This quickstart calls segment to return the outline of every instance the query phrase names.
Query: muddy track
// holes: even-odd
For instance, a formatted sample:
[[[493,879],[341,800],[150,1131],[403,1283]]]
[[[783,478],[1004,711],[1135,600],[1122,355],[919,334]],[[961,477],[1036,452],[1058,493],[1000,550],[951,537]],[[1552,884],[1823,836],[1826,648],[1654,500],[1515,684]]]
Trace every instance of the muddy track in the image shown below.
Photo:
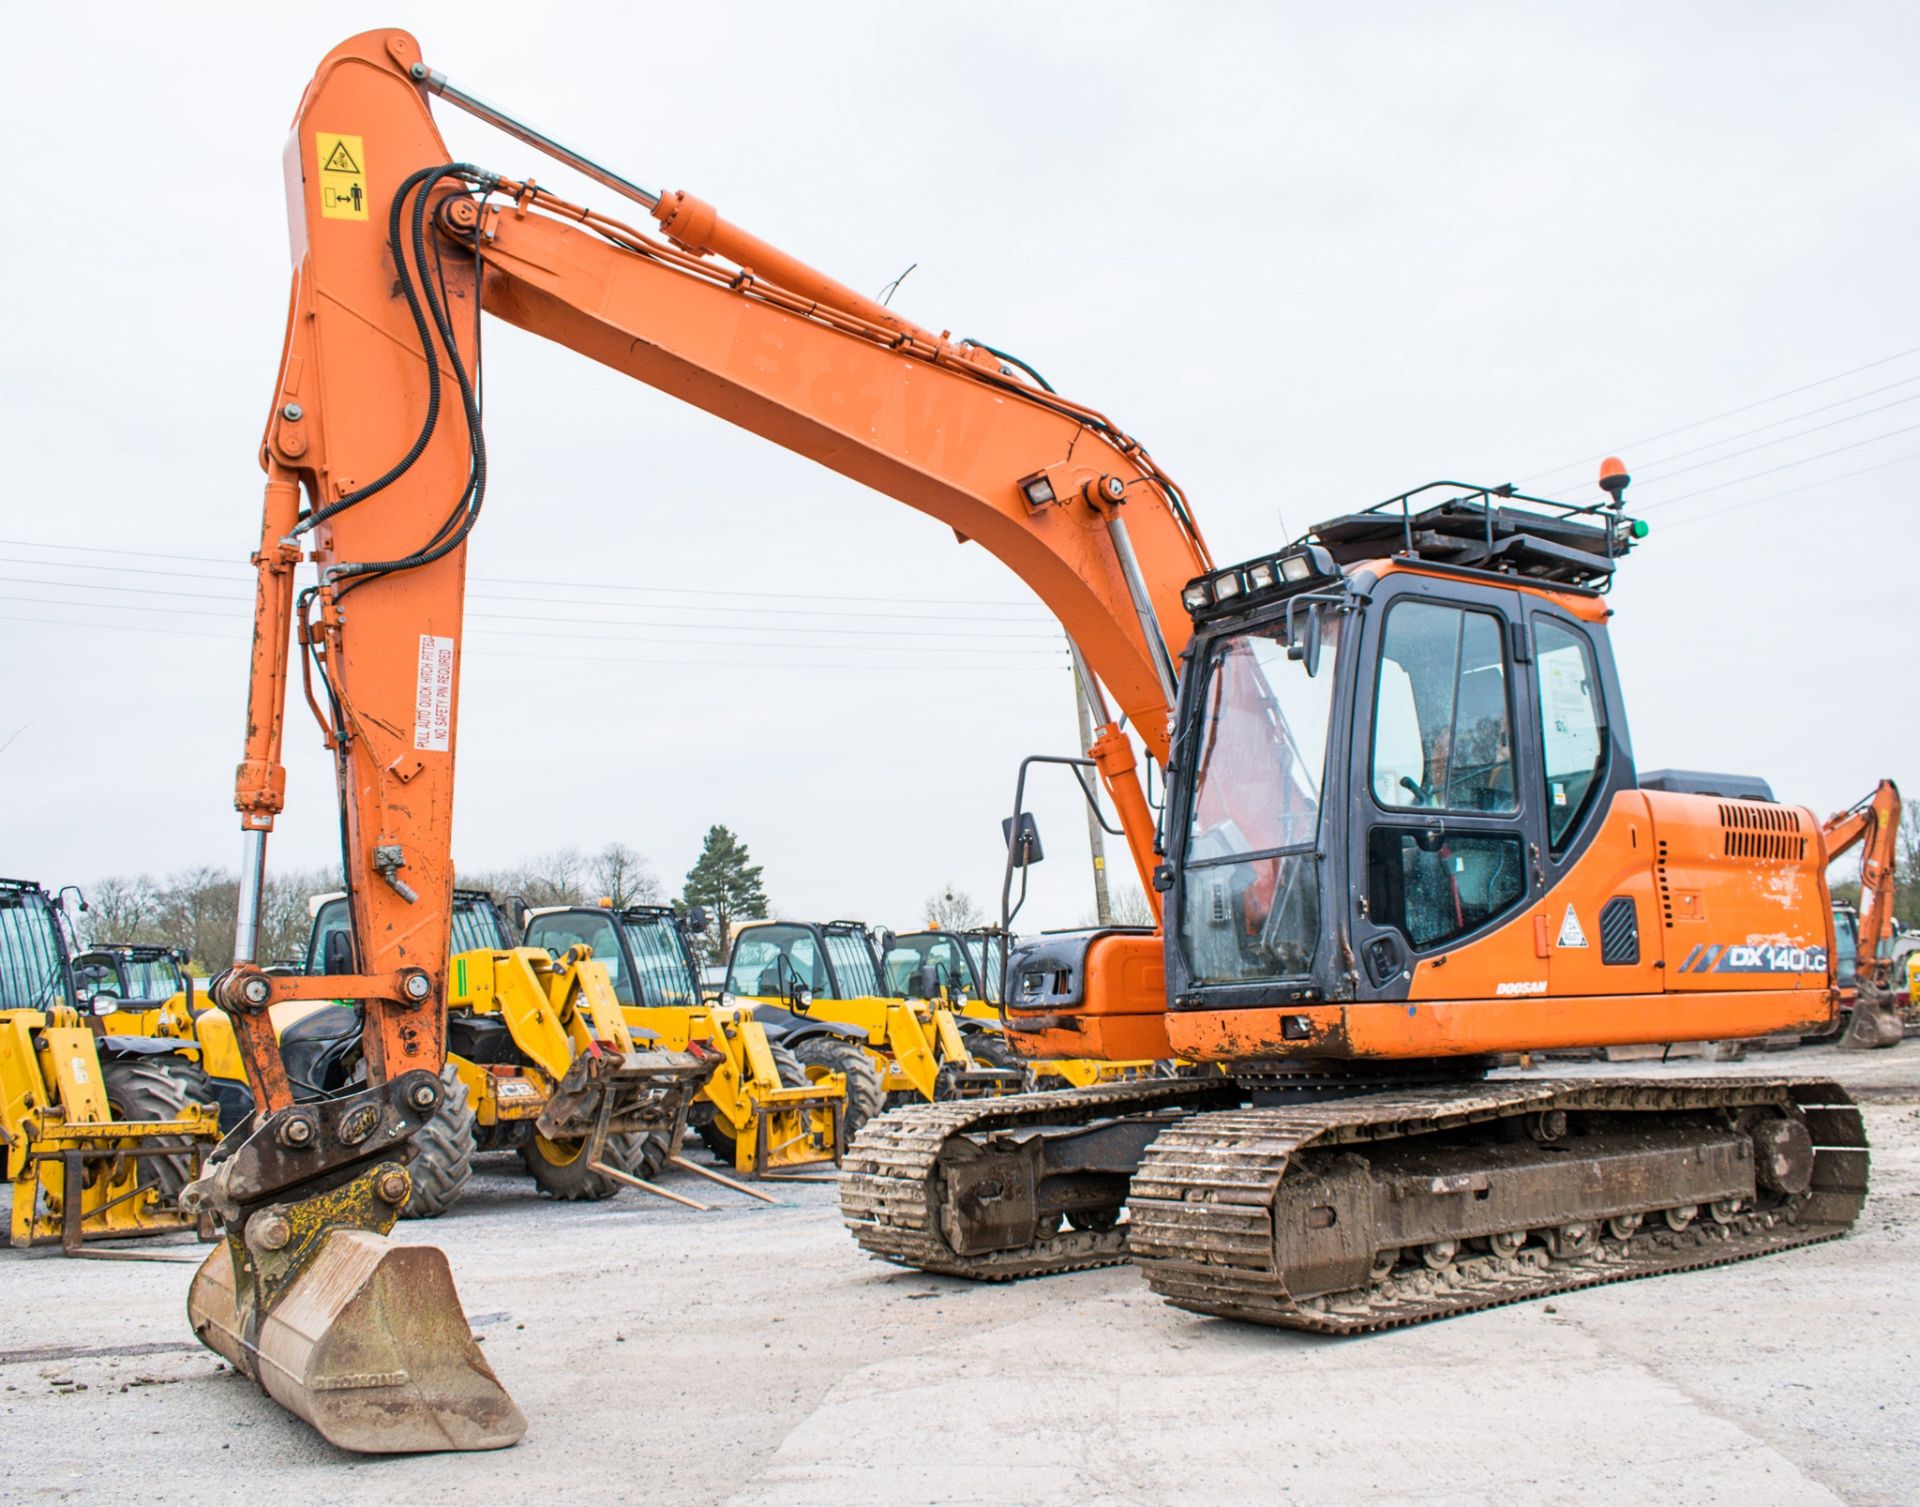
[[[1334,1335],[1370,1332],[1598,1285],[1730,1263],[1838,1237],[1851,1228],[1867,1194],[1867,1153],[1859,1113],[1843,1090],[1823,1080],[1721,1079],[1650,1083],[1562,1082],[1488,1085],[1370,1097],[1298,1108],[1244,1109],[1197,1115],[1161,1133],[1133,1180],[1129,1202],[1132,1257],[1155,1292],[1182,1309]],[[1295,1301],[1276,1261],[1273,1213],[1283,1182],[1303,1152],[1335,1147],[1363,1148],[1406,1137],[1547,1112],[1630,1111],[1655,1115],[1763,1105],[1790,1107],[1804,1116],[1815,1145],[1811,1187],[1805,1194],[1677,1231],[1648,1225],[1622,1239],[1609,1234],[1578,1255],[1557,1259],[1535,1244],[1508,1254],[1470,1256],[1434,1269],[1394,1267],[1361,1288]]]

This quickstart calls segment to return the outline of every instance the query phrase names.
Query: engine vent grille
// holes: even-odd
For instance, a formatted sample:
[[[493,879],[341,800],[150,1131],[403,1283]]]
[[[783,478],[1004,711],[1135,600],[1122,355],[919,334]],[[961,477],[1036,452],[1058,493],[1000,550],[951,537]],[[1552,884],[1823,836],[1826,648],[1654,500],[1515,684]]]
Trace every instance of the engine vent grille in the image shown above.
[[[1737,802],[1719,802],[1718,807],[1720,822],[1723,828],[1723,849],[1726,857],[1778,862],[1795,862],[1805,860],[1809,843],[1798,811],[1788,807]]]
[[[1615,896],[1602,909],[1599,924],[1601,961],[1603,965],[1638,965],[1640,955],[1636,905],[1630,896]]]
[[[1670,930],[1674,925],[1672,896],[1669,884],[1668,865],[1668,841],[1660,838],[1657,843],[1656,878],[1664,926]]]

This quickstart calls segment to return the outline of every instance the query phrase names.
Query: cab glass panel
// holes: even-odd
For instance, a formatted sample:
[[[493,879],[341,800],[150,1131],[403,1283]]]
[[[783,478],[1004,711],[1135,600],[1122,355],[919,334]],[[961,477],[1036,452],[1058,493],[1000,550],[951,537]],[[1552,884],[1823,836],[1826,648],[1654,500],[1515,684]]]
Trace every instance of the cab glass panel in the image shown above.
[[[1318,845],[1332,688],[1336,677],[1325,662],[1314,676],[1289,652],[1287,624],[1276,620],[1218,640],[1207,652],[1198,718],[1190,736],[1198,736],[1183,867],[1179,938],[1191,979],[1196,984],[1243,982],[1302,976],[1311,970],[1320,929]],[[1327,662],[1337,658],[1340,618],[1329,613],[1321,627],[1321,654]]]

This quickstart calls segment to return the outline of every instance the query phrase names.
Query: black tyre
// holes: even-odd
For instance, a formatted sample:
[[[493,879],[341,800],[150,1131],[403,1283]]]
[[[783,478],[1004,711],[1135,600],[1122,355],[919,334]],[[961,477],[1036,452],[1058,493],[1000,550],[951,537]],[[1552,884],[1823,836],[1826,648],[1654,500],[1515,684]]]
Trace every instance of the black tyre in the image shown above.
[[[414,1136],[415,1155],[409,1166],[412,1190],[401,1216],[408,1218],[434,1218],[444,1213],[458,1201],[472,1172],[473,1157],[477,1148],[477,1126],[466,1088],[451,1063],[442,1068],[443,1095],[432,1116]]]
[[[985,1030],[965,1033],[964,1040],[970,1054],[981,1064],[989,1068],[1017,1070],[1022,1074],[1019,1091],[1031,1090],[1034,1085],[1034,1075],[1030,1064],[1017,1053],[1003,1035]]]
[[[591,1169],[586,1159],[587,1141],[552,1141],[535,1131],[531,1140],[520,1149],[521,1160],[541,1193],[562,1201],[600,1201],[614,1196],[625,1186],[616,1179]],[[651,1180],[664,1164],[668,1149],[664,1138],[658,1134],[637,1132],[607,1136],[601,1161],[634,1177]]]
[[[115,1121],[166,1121],[179,1119],[191,1104],[213,1107],[217,1104],[201,1067],[183,1056],[144,1056],[104,1062],[101,1070],[110,1113]],[[137,1185],[156,1188],[162,1200],[172,1203],[195,1174],[195,1164],[187,1138],[164,1137],[150,1143],[179,1151],[178,1155],[138,1157]]]
[[[732,1128],[715,1110],[697,1129],[697,1134],[708,1151],[731,1171],[735,1166],[737,1139]],[[790,1048],[769,1039],[769,1046],[781,1087],[804,1087],[808,1080],[802,1062]]]
[[[807,1038],[798,1044],[793,1053],[804,1066],[845,1074],[846,1081],[842,1144],[850,1144],[858,1130],[887,1107],[887,1097],[883,1091],[881,1074],[865,1050],[855,1043],[841,1038],[822,1035]]]

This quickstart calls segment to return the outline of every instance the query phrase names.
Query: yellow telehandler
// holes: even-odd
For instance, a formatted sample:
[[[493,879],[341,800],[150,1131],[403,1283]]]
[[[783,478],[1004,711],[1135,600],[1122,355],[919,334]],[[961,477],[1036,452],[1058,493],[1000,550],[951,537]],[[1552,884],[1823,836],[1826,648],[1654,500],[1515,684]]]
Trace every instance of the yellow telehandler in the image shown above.
[[[514,1149],[540,1192],[567,1201],[606,1199],[636,1180],[651,1180],[678,1146],[686,1114],[712,1064],[633,1038],[603,965],[584,954],[554,958],[543,949],[517,946],[509,922],[492,895],[480,890],[455,890],[448,990],[446,1089],[432,1121],[416,1139],[422,1150],[410,1169],[415,1187],[404,1213],[430,1217],[452,1206],[468,1178],[474,1153]],[[290,1026],[280,1037],[290,1073],[303,1076],[311,1088],[334,1093],[359,1079],[359,1015],[351,1007],[333,1006]],[[308,957],[308,972],[353,972],[351,922],[344,894],[318,898]],[[658,1128],[607,1133],[601,1155],[593,1155],[593,1119],[600,1109],[619,1120],[646,1120]],[[637,1058],[623,1088],[615,1059]]]
[[[796,1055],[836,1066],[862,1060],[878,1075],[881,1099],[869,1113],[891,1104],[980,1097],[1019,1092],[1028,1085],[1024,1068],[985,1064],[974,1057],[955,1011],[942,999],[906,999],[883,994],[874,938],[859,922],[802,923],[770,920],[745,923],[734,930],[727,966],[724,1002],[750,1006],[755,1019],[776,1024],[796,1042]],[[855,1079],[849,1072],[850,1120]]]
[[[476,1153],[515,1150],[539,1191],[568,1202],[606,1199],[627,1185],[647,1185],[679,1144],[688,1107],[713,1067],[709,1061],[649,1040],[635,1041],[603,966],[585,955],[562,957],[515,945],[509,924],[490,893],[462,889],[455,892],[453,946],[448,978],[448,1049],[441,1098],[415,1140],[405,1217],[434,1217],[454,1207],[471,1175]],[[314,1102],[349,1090],[364,1079],[359,1008],[330,1002],[300,1001],[274,1006],[276,1030],[297,1101]],[[191,984],[162,1005],[138,1014],[135,1028],[162,1038],[191,1038],[200,1049],[208,1080],[203,1101],[219,1105],[224,1129],[250,1118],[253,1103],[230,1019],[219,1008],[192,1008]],[[339,893],[314,898],[307,972],[352,972],[353,942],[347,898]]]
[[[193,1053],[141,1038],[108,1035],[103,1026],[122,998],[111,970],[96,961],[75,957],[58,904],[36,882],[0,879],[0,1146],[10,1197],[9,1240],[16,1248],[57,1242],[70,1254],[83,1254],[85,1242],[194,1229],[198,1220],[178,1207],[178,1194],[199,1173],[218,1138],[217,1115],[194,1097],[198,1070]]]
[[[1008,1042],[1000,1008],[1006,933],[988,927],[958,932],[931,926],[921,931],[880,935],[883,988],[886,995],[911,1000],[941,1000],[955,1013],[967,1048],[975,1061],[1024,1074],[1024,1087],[1046,1089],[1081,1088],[1153,1074],[1157,1066],[1150,1060],[1128,1061],[1081,1058],[1025,1059]]]
[[[684,921],[665,905],[538,908],[530,913],[524,932],[526,944],[555,956],[583,946],[607,969],[629,1026],[673,1049],[713,1055],[716,1064],[689,1116],[689,1123],[712,1154],[739,1173],[760,1177],[839,1161],[847,1141],[879,1101],[879,1076],[862,1055],[840,1056],[811,1050],[803,1060],[798,1050],[809,1037],[784,1021],[767,1024],[746,1009],[703,1002],[696,968],[683,926],[704,931],[705,914],[697,909]]]

